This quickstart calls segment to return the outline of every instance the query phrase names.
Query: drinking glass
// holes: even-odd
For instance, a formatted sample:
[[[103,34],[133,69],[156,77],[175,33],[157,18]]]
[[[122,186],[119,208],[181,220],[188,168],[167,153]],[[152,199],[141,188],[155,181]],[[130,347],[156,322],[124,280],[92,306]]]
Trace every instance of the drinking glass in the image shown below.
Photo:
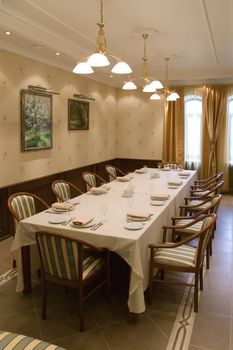
[[[130,209],[131,209],[134,203],[134,199],[132,195],[131,197],[127,197],[127,204]]]
[[[99,208],[101,214],[103,219],[103,222],[107,223],[105,222],[107,222],[106,217],[106,215],[108,211],[108,205],[106,203],[102,203]]]
[[[157,168],[160,169],[162,165],[162,163],[161,162],[157,162]]]

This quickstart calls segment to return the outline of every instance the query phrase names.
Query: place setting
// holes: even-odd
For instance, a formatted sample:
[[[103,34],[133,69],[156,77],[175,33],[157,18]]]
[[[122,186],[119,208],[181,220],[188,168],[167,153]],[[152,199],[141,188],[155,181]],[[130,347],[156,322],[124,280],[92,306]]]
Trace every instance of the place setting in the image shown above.
[[[163,206],[168,199],[169,199],[169,195],[167,194],[152,194],[150,197],[151,201],[150,204],[154,206]]]
[[[137,211],[131,211],[133,212],[128,212],[126,216],[127,218],[127,223],[123,227],[129,230],[137,230],[143,228],[146,222],[150,219],[153,214],[153,213]]]
[[[181,186],[183,182],[179,180],[169,180],[167,183],[169,189],[177,189]]]
[[[79,204],[78,203],[64,202],[56,202],[51,205],[51,206],[47,211],[46,209],[46,213],[58,214],[67,213],[73,210],[74,210],[75,205]]]

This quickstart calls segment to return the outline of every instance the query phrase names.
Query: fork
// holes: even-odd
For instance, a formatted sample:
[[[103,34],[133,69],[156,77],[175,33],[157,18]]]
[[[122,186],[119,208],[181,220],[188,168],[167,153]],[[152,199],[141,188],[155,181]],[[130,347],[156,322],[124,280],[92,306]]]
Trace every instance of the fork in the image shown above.
[[[73,217],[69,219],[63,223],[60,224],[64,226],[66,225],[70,222],[76,218],[74,217]]]
[[[93,230],[93,231],[97,229],[97,228],[103,224],[103,222],[101,221],[97,223],[89,230]]]

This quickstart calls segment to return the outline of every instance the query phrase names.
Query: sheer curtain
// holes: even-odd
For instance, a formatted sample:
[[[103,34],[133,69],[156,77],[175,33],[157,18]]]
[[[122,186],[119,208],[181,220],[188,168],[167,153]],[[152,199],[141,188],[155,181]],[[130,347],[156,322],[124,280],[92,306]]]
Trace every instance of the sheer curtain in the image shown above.
[[[184,118],[185,130],[184,137],[185,143],[184,147],[185,167],[188,169],[192,169],[199,170],[201,162],[201,149],[202,137],[201,133],[202,129],[202,96],[200,88],[186,88],[184,94]]]

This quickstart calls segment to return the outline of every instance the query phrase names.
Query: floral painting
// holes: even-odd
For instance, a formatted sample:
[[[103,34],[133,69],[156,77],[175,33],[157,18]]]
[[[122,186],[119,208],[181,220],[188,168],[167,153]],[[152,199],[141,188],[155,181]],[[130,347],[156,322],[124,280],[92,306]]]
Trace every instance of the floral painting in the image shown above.
[[[21,139],[22,151],[33,150],[38,150],[52,148],[52,95],[41,92],[25,90],[21,90]]]
[[[89,128],[89,102],[86,102],[72,99],[68,99],[68,129],[71,130],[88,130]]]

